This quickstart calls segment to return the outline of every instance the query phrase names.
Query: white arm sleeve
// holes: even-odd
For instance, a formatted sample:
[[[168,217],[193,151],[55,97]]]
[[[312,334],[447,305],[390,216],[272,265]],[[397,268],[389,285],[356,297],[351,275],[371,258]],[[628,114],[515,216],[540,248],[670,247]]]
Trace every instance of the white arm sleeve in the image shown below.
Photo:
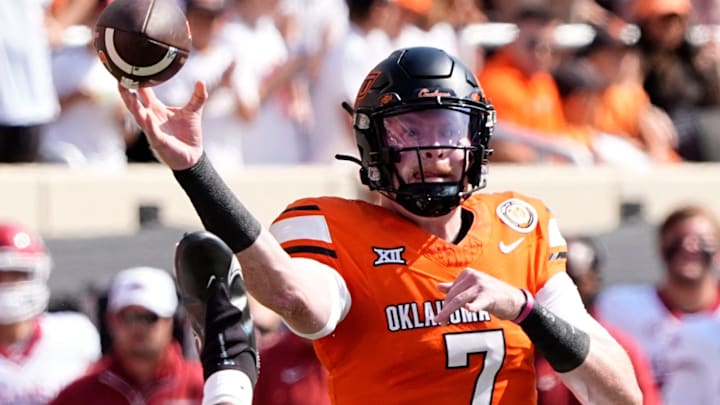
[[[328,284],[329,297],[330,301],[330,314],[328,319],[323,328],[313,333],[301,333],[295,330],[286,323],[289,329],[298,336],[313,340],[321,338],[331,334],[339,323],[344,319],[351,307],[351,297],[346,284],[342,277],[336,270],[329,266],[315,260],[303,258],[292,258],[294,264],[299,271],[320,272]]]

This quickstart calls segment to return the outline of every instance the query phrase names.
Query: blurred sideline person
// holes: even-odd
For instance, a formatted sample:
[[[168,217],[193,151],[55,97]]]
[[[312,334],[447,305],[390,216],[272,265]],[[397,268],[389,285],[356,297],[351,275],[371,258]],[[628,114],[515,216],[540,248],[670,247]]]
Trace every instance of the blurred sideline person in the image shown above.
[[[100,340],[96,329],[87,317],[78,313],[67,312],[45,313],[50,293],[47,283],[51,269],[51,258],[39,236],[18,223],[2,222],[0,226],[0,404],[33,405],[46,404],[55,397],[62,388],[84,372],[100,355]]]
[[[518,33],[512,42],[503,46],[487,57],[478,75],[487,96],[492,101],[497,113],[498,126],[494,146],[493,161],[532,163],[539,160],[543,157],[535,144],[552,144],[567,137],[563,133],[565,126],[561,99],[555,81],[550,73],[558,61],[554,36],[559,21],[544,8],[530,6],[519,8],[511,21],[518,27]]]
[[[301,52],[291,53],[273,18],[279,11],[279,1],[254,0],[230,1],[229,16],[219,35],[220,41],[230,49],[237,61],[230,80],[234,93],[236,116],[241,119],[242,129],[235,133],[209,132],[206,141],[234,144],[241,141],[244,164],[252,165],[295,164],[306,161],[305,150],[306,141],[300,128],[311,111],[307,108],[293,108],[306,101],[305,96],[294,84],[296,77],[305,73],[309,67],[311,56]],[[302,111],[307,116],[296,115]]]
[[[92,367],[91,372],[66,387],[51,404],[55,405],[93,403],[106,405],[143,403],[148,405],[174,403],[201,404],[203,384],[201,364],[184,358],[179,344],[173,340],[173,316],[179,303],[174,282],[169,273],[161,269],[145,267],[125,269],[114,276],[108,295],[107,322],[112,339],[112,350]]]
[[[684,206],[672,211],[660,225],[658,235],[659,252],[665,268],[663,278],[655,285],[617,285],[606,288],[597,298],[596,308],[599,318],[629,334],[644,348],[649,357],[666,404],[708,403],[688,401],[687,393],[708,390],[700,385],[708,380],[715,381],[716,373],[692,380],[684,380],[687,385],[678,388],[678,378],[687,366],[694,368],[696,363],[705,361],[702,357],[714,358],[713,354],[704,350],[702,345],[696,347],[688,346],[688,342],[704,340],[713,328],[692,328],[688,325],[698,320],[707,320],[711,323],[720,321],[720,287],[717,271],[720,260],[718,245],[720,241],[720,225],[714,215],[705,208],[698,206]],[[713,402],[717,402],[718,394],[716,390]]]
[[[208,102],[203,119],[203,126],[211,131],[216,137],[206,137],[204,147],[213,163],[220,169],[234,169],[242,166],[242,140],[236,134],[244,127],[240,118],[236,116],[237,103],[236,96],[231,80],[237,62],[231,50],[220,42],[221,33],[228,19],[229,7],[228,2],[223,0],[186,0],[186,16],[192,35],[192,50],[184,66],[173,79],[162,84],[156,88],[156,93],[160,99],[169,104],[175,104],[187,99],[192,93],[194,83],[200,79],[208,84]]]
[[[602,270],[604,258],[596,241],[588,237],[566,238],[568,251],[567,264],[567,273],[576,285],[585,306],[591,314],[595,316],[594,305],[595,298],[602,288]],[[600,318],[599,321],[617,341],[621,344],[628,354],[633,365],[643,397],[643,404],[648,405],[662,404],[650,363],[641,347],[633,338],[618,329],[608,326]],[[581,403],[562,383],[542,356],[538,356],[536,360],[536,366],[538,377],[538,405],[572,405]]]
[[[294,405],[330,405],[330,399],[328,393],[328,373],[319,361],[311,340],[296,335],[284,325],[280,316],[250,297],[250,308],[252,316],[259,355],[262,360],[262,372],[259,376],[253,395],[253,405],[271,405],[275,404]]]
[[[0,1],[0,162],[7,163],[35,162],[38,156],[42,127],[56,118],[60,108],[51,73],[51,51],[49,39],[49,25],[54,19],[49,16],[49,0],[29,0],[25,1]]]
[[[711,40],[699,45],[690,40],[690,19],[693,7],[692,0],[634,0],[632,4],[633,18],[640,31],[640,38],[635,46],[641,54],[643,71],[643,85],[652,103],[668,113],[677,131],[677,141],[676,150],[683,159],[691,161],[707,160],[705,142],[715,136],[715,129],[705,127],[700,119],[704,112],[717,112],[720,107],[720,54],[717,41]]]
[[[641,397],[631,364],[621,346],[585,311],[577,291],[565,270],[565,243],[554,217],[540,201],[517,193],[473,194],[483,187],[495,114],[471,71],[455,58],[436,48],[418,47],[395,51],[377,65],[364,80],[354,104],[354,128],[359,147],[362,183],[380,192],[376,203],[330,197],[302,199],[291,204],[267,231],[233,195],[203,153],[200,119],[207,92],[203,82],[196,83],[195,93],[184,107],[170,108],[161,103],[147,87],[135,93],[119,87],[124,102],[145,132],[157,155],[171,168],[208,230],[226,242],[239,261],[248,291],[262,304],[277,312],[297,335],[313,340],[314,347],[329,374],[331,401],[336,404],[401,403],[453,402],[482,404],[535,402],[536,394],[533,350],[542,352],[564,381],[588,403],[641,404]]]
[[[372,68],[376,60],[388,54],[391,49],[390,41],[383,29],[388,22],[390,4],[385,0],[347,0],[349,28],[343,37],[329,49],[319,67],[318,73],[312,82],[311,91],[315,127],[309,137],[311,162],[336,163],[334,157],[336,153],[354,154],[356,149],[350,116],[341,106],[342,102],[352,100],[365,77],[368,70]]]
[[[51,69],[53,81],[60,103],[60,114],[43,129],[40,145],[40,158],[42,162],[62,164],[77,168],[92,168],[93,170],[122,172],[127,167],[126,145],[129,135],[123,126],[126,115],[121,102],[114,89],[115,80],[102,65],[88,33],[88,42],[64,44],[54,51],[51,60]],[[106,6],[106,0],[96,0],[94,5],[86,11],[87,17],[79,22],[89,30],[93,28],[97,19]]]
[[[318,359],[311,340],[298,336],[284,326],[275,331],[274,343],[260,349],[260,357],[262,361],[262,372],[259,377],[254,394],[253,405],[271,405],[275,404],[294,405],[327,405],[331,403],[328,394],[328,374]]]
[[[661,163],[679,162],[680,158],[674,150],[677,140],[677,135],[671,119],[666,112],[651,103],[649,97],[642,84],[642,68],[639,53],[617,35],[611,33],[605,28],[595,27],[595,35],[591,43],[580,49],[576,55],[582,60],[589,62],[596,70],[598,74],[608,85],[603,89],[599,104],[593,111],[594,125],[601,131],[608,133],[622,135],[646,152],[654,162]]]
[[[573,139],[581,141],[583,146],[593,153],[594,163],[629,168],[648,168],[652,162],[649,155],[626,137],[615,133],[609,133],[599,130],[594,121],[594,116],[601,107],[602,95],[608,84],[601,78],[599,72],[590,64],[585,61],[574,59],[560,63],[552,73],[562,100],[562,106],[566,124],[566,133],[574,132]]]

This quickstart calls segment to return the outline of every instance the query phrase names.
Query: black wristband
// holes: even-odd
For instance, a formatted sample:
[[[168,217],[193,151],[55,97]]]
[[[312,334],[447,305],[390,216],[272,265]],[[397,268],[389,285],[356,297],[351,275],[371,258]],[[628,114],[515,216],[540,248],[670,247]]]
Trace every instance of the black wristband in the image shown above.
[[[238,199],[215,170],[208,158],[204,153],[194,166],[184,170],[173,171],[174,176],[189,198],[206,229],[221,238],[235,253],[244,250],[255,242],[260,234],[262,227],[258,220],[250,213]]]
[[[541,305],[535,303],[532,309],[524,320],[519,323],[523,330],[556,372],[567,372],[573,370],[583,363],[589,352],[590,344],[590,338],[587,333],[576,328],[566,321],[557,316]]]

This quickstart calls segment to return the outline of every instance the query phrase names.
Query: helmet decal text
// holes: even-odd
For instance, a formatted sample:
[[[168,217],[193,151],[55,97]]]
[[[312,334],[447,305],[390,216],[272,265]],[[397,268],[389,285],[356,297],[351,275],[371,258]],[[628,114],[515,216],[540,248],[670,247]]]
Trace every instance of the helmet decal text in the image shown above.
[[[422,88],[418,90],[417,97],[450,97],[454,96],[454,91],[447,89],[434,89]]]

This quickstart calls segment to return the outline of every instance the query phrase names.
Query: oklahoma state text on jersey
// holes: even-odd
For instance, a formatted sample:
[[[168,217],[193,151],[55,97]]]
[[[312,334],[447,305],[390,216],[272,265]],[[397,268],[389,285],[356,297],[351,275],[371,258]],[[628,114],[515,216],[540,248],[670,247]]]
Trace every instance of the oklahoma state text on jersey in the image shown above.
[[[508,193],[474,195],[462,205],[474,215],[473,227],[458,245],[440,239],[386,209],[363,202],[332,198],[303,199],[290,205],[274,222],[271,230],[290,256],[315,259],[335,268],[345,280],[352,298],[351,310],[333,333],[314,342],[315,349],[330,375],[330,395],[334,404],[511,404],[534,403],[536,397],[533,352],[531,343],[520,327],[509,321],[500,320],[484,311],[477,313],[457,311],[447,326],[439,326],[432,320],[442,307],[444,296],[437,290],[436,283],[454,280],[465,267],[483,271],[516,286],[536,293],[551,276],[565,270],[565,242],[547,208],[538,200]]]

